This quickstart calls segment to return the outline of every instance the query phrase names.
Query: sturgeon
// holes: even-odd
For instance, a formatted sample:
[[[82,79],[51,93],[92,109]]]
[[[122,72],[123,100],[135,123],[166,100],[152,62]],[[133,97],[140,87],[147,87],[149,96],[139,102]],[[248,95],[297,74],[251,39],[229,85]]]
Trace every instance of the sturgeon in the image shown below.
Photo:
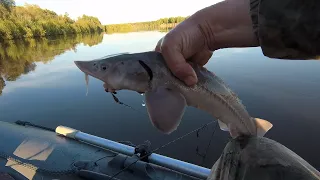
[[[235,138],[242,135],[257,136],[264,136],[273,126],[269,121],[258,118],[254,118],[250,116],[245,107],[235,93],[216,75],[205,68],[189,61],[195,71],[199,81],[193,86],[188,86],[174,75],[167,66],[163,56],[160,52],[152,51],[146,52],[132,53],[126,53],[108,56],[98,59],[87,61],[75,61],[76,66],[83,72],[104,82],[104,87],[107,92],[114,92],[120,90],[130,90],[145,94],[145,101],[148,114],[153,126],[165,134],[169,134],[176,130],[180,123],[187,106],[191,106],[205,111],[214,117],[218,122],[221,130],[228,131],[232,138]]]

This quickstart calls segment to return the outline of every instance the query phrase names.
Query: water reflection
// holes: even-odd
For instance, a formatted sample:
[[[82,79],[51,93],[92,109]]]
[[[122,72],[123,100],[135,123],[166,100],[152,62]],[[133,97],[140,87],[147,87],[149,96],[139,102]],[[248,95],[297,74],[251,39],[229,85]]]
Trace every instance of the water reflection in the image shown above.
[[[0,78],[0,96],[2,93],[2,91],[5,85],[5,82],[3,78],[2,77],[1,75]]]
[[[102,42],[103,38],[103,34],[91,34],[83,35],[80,34],[67,37],[62,37],[54,39],[43,38],[37,39],[11,40],[0,44],[0,96],[6,84],[5,81],[14,81],[18,79],[21,75],[26,74],[35,70],[37,65],[36,66],[36,62],[41,62],[45,64],[54,59],[55,56],[60,55],[69,50],[76,51],[76,46],[81,43],[87,46],[93,46],[98,44]]]

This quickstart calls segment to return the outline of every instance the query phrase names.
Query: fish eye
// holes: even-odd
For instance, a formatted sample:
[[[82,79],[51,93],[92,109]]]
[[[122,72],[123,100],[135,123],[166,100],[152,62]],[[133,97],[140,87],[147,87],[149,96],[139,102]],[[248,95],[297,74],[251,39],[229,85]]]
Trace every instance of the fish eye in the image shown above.
[[[106,70],[108,67],[108,65],[102,64],[101,66],[102,70]]]

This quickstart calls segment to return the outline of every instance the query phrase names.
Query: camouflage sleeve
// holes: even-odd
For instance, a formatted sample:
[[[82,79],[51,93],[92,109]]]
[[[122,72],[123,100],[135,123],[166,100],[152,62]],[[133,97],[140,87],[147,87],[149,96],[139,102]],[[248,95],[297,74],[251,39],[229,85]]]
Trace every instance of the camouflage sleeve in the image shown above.
[[[254,31],[262,49],[264,55],[271,58],[286,59],[316,59],[320,57],[320,0],[250,0],[250,12]]]

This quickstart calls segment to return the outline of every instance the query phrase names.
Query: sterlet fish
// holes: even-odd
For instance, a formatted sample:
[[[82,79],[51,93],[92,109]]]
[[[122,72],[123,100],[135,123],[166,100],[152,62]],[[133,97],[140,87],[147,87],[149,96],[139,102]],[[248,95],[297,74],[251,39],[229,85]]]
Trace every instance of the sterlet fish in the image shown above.
[[[187,86],[180,80],[173,75],[166,64],[161,53],[154,51],[138,53],[126,53],[107,56],[102,58],[89,61],[75,61],[75,63],[80,70],[85,73],[104,82],[104,88],[109,92],[114,92],[120,90],[131,90],[140,93],[145,93],[145,102],[149,117],[153,125],[162,132],[168,134],[176,130],[180,123],[185,111],[186,106],[191,106],[205,111],[217,119],[221,130],[229,132],[232,138],[236,138],[240,135],[262,136],[274,126],[270,122],[262,119],[251,117],[242,103],[235,93],[216,75],[205,68],[189,61],[197,74],[198,80],[197,84],[191,87]]]

